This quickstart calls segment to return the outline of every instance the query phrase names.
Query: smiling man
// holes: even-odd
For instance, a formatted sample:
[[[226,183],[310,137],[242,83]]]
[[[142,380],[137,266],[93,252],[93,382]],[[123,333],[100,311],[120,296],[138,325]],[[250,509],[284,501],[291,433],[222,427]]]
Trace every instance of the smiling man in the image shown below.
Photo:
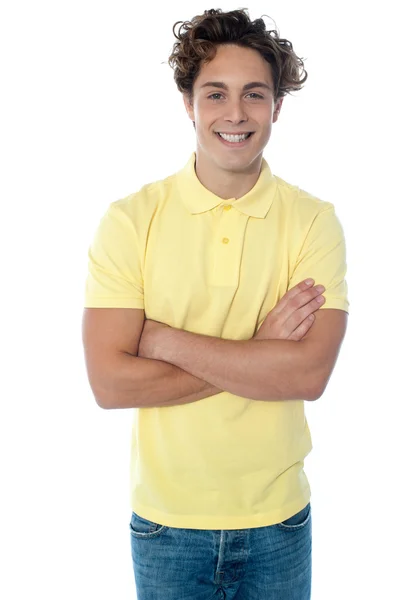
[[[276,122],[283,102],[283,97],[275,101],[273,92],[274,87],[271,67],[259,53],[251,48],[232,45],[222,45],[217,47],[216,55],[211,61],[203,65],[193,87],[193,93],[184,95],[185,107],[196,128],[197,142],[195,168],[197,177],[203,185],[221,198],[240,198],[253,188],[259,177],[262,161],[262,153],[269,140],[272,129],[272,124]]]
[[[303,462],[313,447],[303,404],[321,397],[334,368],[345,333],[348,310],[345,237],[333,204],[322,200],[273,174],[263,155],[286,94],[301,88],[308,75],[301,76],[302,61],[295,54],[290,42],[267,30],[261,18],[252,22],[245,9],[228,12],[212,9],[180,25],[169,61],[186,110],[196,130],[196,149],[181,170],[111,204],[99,225],[90,248],[83,326],[83,337],[88,378],[98,405],[105,409],[135,408],[131,449],[131,515],[129,529],[138,600],[228,598],[238,600],[310,600],[311,588],[312,546],[310,489]]]

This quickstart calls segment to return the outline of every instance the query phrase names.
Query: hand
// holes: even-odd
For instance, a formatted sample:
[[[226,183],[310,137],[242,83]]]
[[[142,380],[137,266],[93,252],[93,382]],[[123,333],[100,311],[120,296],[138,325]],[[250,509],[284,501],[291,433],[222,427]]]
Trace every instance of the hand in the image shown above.
[[[162,341],[162,334],[169,326],[163,323],[149,319],[145,319],[138,350],[138,357],[160,360],[160,349]]]
[[[287,292],[277,304],[269,313],[252,339],[283,339],[299,341],[307,334],[315,319],[309,318],[324,304],[325,298],[321,295],[325,288],[320,291],[314,287],[314,281],[309,287],[302,281]],[[317,296],[323,300],[320,303],[316,300]]]

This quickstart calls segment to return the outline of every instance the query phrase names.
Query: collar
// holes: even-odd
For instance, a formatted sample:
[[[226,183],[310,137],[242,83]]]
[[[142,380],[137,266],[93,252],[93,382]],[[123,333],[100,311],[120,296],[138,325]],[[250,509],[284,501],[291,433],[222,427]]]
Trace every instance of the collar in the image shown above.
[[[258,179],[254,187],[246,194],[237,200],[233,198],[226,200],[216,195],[202,185],[196,174],[195,165],[196,153],[192,152],[189,160],[184,168],[177,172],[177,184],[181,199],[184,204],[190,213],[195,214],[202,213],[211,210],[220,204],[223,205],[230,204],[245,215],[252,217],[264,218],[272,204],[275,193],[277,187],[277,183],[266,160],[262,157],[261,171]]]

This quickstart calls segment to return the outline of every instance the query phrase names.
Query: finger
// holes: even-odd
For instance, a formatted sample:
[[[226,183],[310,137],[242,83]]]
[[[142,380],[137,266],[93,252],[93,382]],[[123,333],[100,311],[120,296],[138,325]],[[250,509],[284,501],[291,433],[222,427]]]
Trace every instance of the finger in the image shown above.
[[[314,285],[315,281],[311,279],[312,284],[307,285],[305,280],[301,282],[292,288],[286,293],[273,310],[278,314],[287,306],[288,302],[296,296],[304,291],[311,289]]]
[[[325,298],[320,294],[313,299],[314,300],[309,301],[300,308],[298,308],[287,317],[283,325],[290,331],[294,331],[301,323],[306,322],[306,318],[310,317],[325,303]],[[280,321],[282,321],[284,315],[280,315]]]
[[[311,314],[293,331],[291,335],[288,339],[296,341],[300,341],[307,333],[313,324],[315,320],[315,318],[313,314]]]

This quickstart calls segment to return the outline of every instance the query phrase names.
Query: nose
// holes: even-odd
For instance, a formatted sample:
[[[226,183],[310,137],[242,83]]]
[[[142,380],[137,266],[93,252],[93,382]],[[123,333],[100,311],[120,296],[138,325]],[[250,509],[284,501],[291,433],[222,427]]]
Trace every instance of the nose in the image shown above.
[[[225,107],[225,113],[224,120],[232,123],[237,124],[248,121],[248,117],[245,110],[245,106],[243,104],[240,100],[236,101],[232,100]]]

